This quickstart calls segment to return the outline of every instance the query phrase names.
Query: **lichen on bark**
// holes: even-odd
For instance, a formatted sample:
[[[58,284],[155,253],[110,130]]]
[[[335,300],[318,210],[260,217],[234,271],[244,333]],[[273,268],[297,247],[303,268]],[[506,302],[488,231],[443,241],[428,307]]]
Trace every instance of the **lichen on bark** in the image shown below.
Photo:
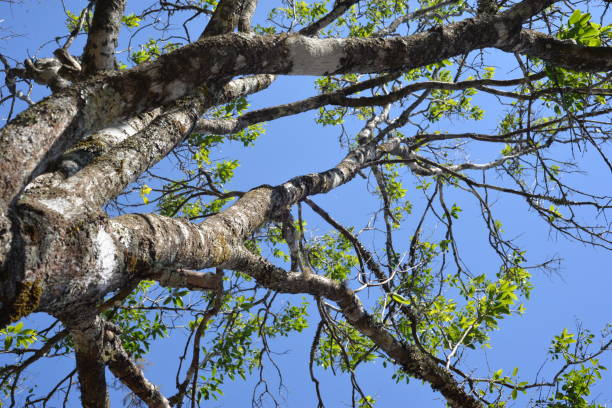
[[[18,282],[16,294],[15,298],[11,301],[2,305],[2,309],[0,309],[0,328],[4,327],[9,324],[16,322],[22,318],[27,316],[37,310],[41,297],[43,289],[43,283],[39,280],[27,281]]]

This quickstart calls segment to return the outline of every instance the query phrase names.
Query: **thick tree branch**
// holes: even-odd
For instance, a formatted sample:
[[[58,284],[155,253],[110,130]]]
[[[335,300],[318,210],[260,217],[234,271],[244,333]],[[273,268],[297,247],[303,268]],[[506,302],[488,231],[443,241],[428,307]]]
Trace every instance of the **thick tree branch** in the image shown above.
[[[108,399],[107,386],[105,376],[105,352],[102,320],[98,316],[91,319],[86,318],[71,326],[69,330],[75,345],[76,360],[78,376],[81,388],[81,400],[84,408],[108,408],[110,404]]]
[[[548,35],[532,30],[522,30],[517,43],[507,46],[500,47],[501,49],[514,52],[541,59],[552,65],[563,67],[577,71],[590,72],[608,72],[612,70],[612,47],[588,47],[577,44],[571,40],[560,40]]]
[[[200,38],[230,33],[236,28],[238,21],[240,8],[242,4],[243,0],[221,0],[217,5],[212,16]]]
[[[154,120],[162,114],[162,109],[158,108],[146,113],[141,114],[122,122],[114,126],[106,127],[90,135],[85,139],[71,147],[59,160],[59,164],[57,167],[64,177],[69,177],[75,174],[87,165],[95,158],[105,153],[115,146],[139,132],[144,130]]]
[[[541,8],[539,3],[526,0],[506,12],[492,17],[465,20],[413,36],[385,39],[373,38],[317,39],[296,35],[257,36],[240,34],[229,34],[205,38],[161,57],[155,62],[139,66],[133,69],[97,77],[86,83],[76,85],[58,95],[36,105],[24,112],[1,131],[0,141],[5,148],[0,159],[0,189],[5,199],[20,191],[36,169],[44,165],[44,157],[55,158],[59,151],[78,140],[88,130],[105,126],[121,117],[131,116],[191,93],[202,84],[214,78],[248,74],[271,73],[298,75],[323,75],[333,73],[369,73],[390,70],[414,68],[486,47],[511,47],[515,45],[522,21]],[[15,153],[28,148],[25,155]],[[13,157],[20,157],[18,165]],[[24,143],[32,137],[35,141]]]
[[[241,10],[238,21],[238,31],[243,32],[252,32],[251,24],[251,20],[256,10],[258,0],[242,0]]]
[[[205,118],[199,119],[195,127],[195,131],[221,134],[231,134],[239,131],[253,124],[267,121],[308,111],[330,104],[341,105],[347,101],[346,96],[378,86],[398,78],[399,74],[394,73],[372,78],[336,91],[315,96],[286,104],[261,109],[249,112],[237,118],[227,119],[209,119]]]
[[[273,78],[267,75],[237,79],[226,84],[219,89],[208,89],[201,91],[206,96],[190,98],[174,104],[151,122],[143,129],[110,148],[108,139],[103,143],[85,143],[75,146],[80,161],[73,165],[78,169],[85,165],[79,172],[47,190],[29,192],[29,198],[39,201],[49,208],[65,217],[74,217],[99,207],[118,194],[141,173],[161,159],[191,132],[198,117],[208,108],[258,91],[269,86]],[[105,153],[100,155],[94,163],[86,165],[96,154]],[[68,163],[75,156],[68,154],[62,164]],[[125,135],[111,130],[116,137]],[[104,136],[107,131],[101,131],[100,136]]]
[[[83,75],[88,76],[92,75],[99,71],[110,70],[115,69],[115,49],[117,45],[119,31],[125,5],[125,0],[97,0],[92,22],[83,55],[82,68]]]
[[[222,281],[222,275],[211,273],[206,273],[188,270],[178,269],[180,270],[164,270],[153,274],[150,278],[158,281],[161,286],[172,288],[186,288],[192,290],[214,290],[218,288]]]
[[[351,180],[361,168],[369,162],[377,159],[398,144],[400,140],[393,140],[378,148],[374,143],[369,143],[351,152],[335,167],[324,172],[297,177],[277,187],[261,186],[246,193],[233,205],[223,212],[208,218],[198,226],[183,219],[173,219],[153,214],[120,216],[112,220],[104,228],[102,232],[112,240],[105,243],[107,254],[113,261],[111,270],[105,271],[105,279],[110,283],[138,278],[144,279],[152,273],[158,273],[168,269],[188,269],[197,270],[212,267],[224,267],[225,263],[231,261],[235,249],[249,236],[268,220],[277,219],[291,206],[309,195],[327,192]],[[48,299],[43,291],[42,299]],[[43,301],[42,308],[46,306]]]
[[[166,398],[160,393],[158,389],[145,378],[143,372],[128,354],[121,344],[118,329],[98,316],[88,317],[90,312],[97,313],[96,308],[67,316],[66,321],[75,344],[78,374],[81,387],[81,397],[84,408],[94,407],[107,408],[109,404],[106,386],[105,373],[106,364],[116,377],[150,407],[159,408],[165,408],[170,406]]]

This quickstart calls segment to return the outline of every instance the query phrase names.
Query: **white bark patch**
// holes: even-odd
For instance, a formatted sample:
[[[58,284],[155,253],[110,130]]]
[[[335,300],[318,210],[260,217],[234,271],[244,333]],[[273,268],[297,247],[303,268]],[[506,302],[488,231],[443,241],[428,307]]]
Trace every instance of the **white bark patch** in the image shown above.
[[[94,249],[96,257],[96,275],[91,276],[91,280],[97,280],[97,286],[105,286],[111,279],[117,265],[116,254],[116,247],[113,239],[109,233],[104,230],[104,228],[100,228],[94,242]]]
[[[495,23],[494,26],[499,36],[499,37],[495,45],[497,46],[501,46],[505,45],[508,41],[510,34],[510,33],[506,25],[507,24],[499,23]]]
[[[344,56],[344,48],[342,40],[334,39],[315,39],[299,36],[289,38],[286,42],[289,52],[289,60],[293,64],[289,74],[298,75],[326,75],[337,71],[341,65],[341,60]]]
[[[84,209],[85,204],[83,200],[79,197],[71,196],[61,197],[45,199],[40,199],[39,202],[51,210],[58,214],[62,215],[64,218],[69,219],[82,213]]]
[[[177,99],[187,94],[188,94],[189,87],[182,80],[175,79],[169,83],[166,87],[167,91],[167,94],[165,98],[166,101],[172,101]]]
[[[105,142],[110,145],[114,145],[120,143],[129,137],[135,134],[139,130],[128,123],[120,124],[106,128],[99,132],[98,137],[103,137]]]
[[[118,222],[111,220],[109,223],[112,228],[112,232],[114,237],[118,240],[118,242],[126,248],[130,248],[132,240],[131,231],[122,224]]]
[[[235,64],[236,69],[239,69],[245,66],[246,66],[246,59],[243,55],[239,55],[236,57]]]
[[[331,189],[338,187],[343,181],[343,178],[336,172],[334,172],[332,176],[332,184]]]

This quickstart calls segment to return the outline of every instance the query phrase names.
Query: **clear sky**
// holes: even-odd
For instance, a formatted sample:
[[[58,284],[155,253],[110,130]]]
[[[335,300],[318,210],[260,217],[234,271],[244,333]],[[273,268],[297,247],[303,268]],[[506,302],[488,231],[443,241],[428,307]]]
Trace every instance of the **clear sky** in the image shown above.
[[[471,351],[468,361],[483,374],[503,368],[506,373],[518,366],[525,380],[533,381],[546,360],[546,352],[553,336],[565,328],[574,333],[577,323],[597,334],[612,318],[612,289],[611,258],[609,253],[569,241],[553,232],[518,199],[500,194],[496,209],[508,236],[516,238],[521,247],[527,249],[529,263],[535,264],[551,257],[562,257],[560,268],[553,274],[534,271],[534,288],[525,316],[506,318],[492,337],[492,349]],[[266,125],[267,133],[252,147],[244,148],[239,143],[225,144],[216,157],[238,158],[241,162],[229,189],[247,190],[261,184],[277,184],[295,176],[323,170],[335,165],[345,154],[338,146],[339,128],[314,126],[314,113],[307,113],[275,121]],[[24,0],[15,6],[0,1],[0,27],[21,36],[0,41],[0,53],[22,60],[28,55],[49,56],[55,47],[53,43],[39,50],[39,45],[65,30],[61,4],[57,1]],[[310,327],[299,335],[274,341],[271,346],[277,352],[276,361],[282,369],[285,388],[281,392],[282,407],[315,407],[314,389],[308,375],[308,354],[317,320],[313,318]],[[380,407],[444,407],[444,402],[416,380],[407,385],[395,385],[391,377],[392,371],[375,362],[359,370],[361,384],[365,391],[376,398]],[[365,193],[366,181],[358,179],[314,200],[345,225],[364,226],[378,205]],[[461,205],[464,210],[458,222],[458,240],[466,263],[476,272],[495,268],[474,200],[465,200]],[[148,378],[169,394],[173,393],[174,374],[183,339],[167,338],[154,345],[144,365]],[[267,106],[314,95],[313,78],[279,78],[269,89],[250,99],[254,107]],[[347,376],[336,378],[319,368],[317,372],[329,407],[350,406],[350,380]],[[203,405],[210,407],[249,406],[256,377],[223,385],[223,398]],[[39,362],[27,375],[43,389],[74,366],[72,359]],[[580,184],[585,190],[594,189],[610,194],[609,175],[603,167],[592,165],[594,156],[587,152],[585,156],[588,173],[580,177]],[[612,405],[612,374],[608,371],[592,391],[599,403]],[[494,99],[483,105],[487,115],[478,125],[481,131],[494,131],[500,115]],[[441,122],[439,130],[472,130],[464,122]],[[415,209],[424,204],[415,182],[408,183],[409,197],[414,197]],[[306,210],[310,229],[326,232],[327,227]],[[113,406],[122,406],[123,389],[112,391]],[[553,373],[559,364],[548,362],[540,374]],[[66,0],[67,7],[74,11],[85,2]],[[611,368],[612,360],[609,354],[601,358],[602,364]],[[267,366],[267,372],[275,385],[274,369]],[[172,171],[163,162],[157,172]],[[486,153],[477,151],[471,154],[475,160]],[[360,124],[348,123],[347,128],[354,131]],[[519,398],[516,406],[523,406],[528,402]],[[76,54],[81,46],[76,42],[72,49]],[[498,72],[502,76],[508,74],[501,65]],[[7,362],[6,357],[0,355],[0,363]],[[0,117],[6,118],[6,110],[1,110]],[[138,38],[144,42],[148,38],[143,35]],[[404,230],[404,239],[411,231]]]

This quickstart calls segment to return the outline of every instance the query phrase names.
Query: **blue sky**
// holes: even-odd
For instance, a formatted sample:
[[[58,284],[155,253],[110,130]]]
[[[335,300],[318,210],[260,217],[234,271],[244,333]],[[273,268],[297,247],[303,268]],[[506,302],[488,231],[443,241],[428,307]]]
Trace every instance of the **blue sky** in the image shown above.
[[[501,324],[501,329],[492,336],[491,349],[473,351],[467,360],[484,375],[501,368],[508,372],[518,365],[525,380],[532,381],[546,359],[546,352],[553,336],[565,328],[574,332],[577,322],[596,333],[610,321],[612,306],[610,265],[612,260],[609,253],[569,241],[553,232],[518,199],[500,194],[496,209],[508,236],[515,237],[522,247],[527,249],[530,263],[537,263],[551,257],[563,258],[559,271],[551,275],[534,271],[533,282],[535,286],[524,317],[508,317]],[[338,128],[314,126],[314,113],[306,113],[266,124],[267,133],[254,146],[245,149],[239,143],[225,144],[216,157],[238,158],[241,164],[228,188],[245,190],[264,183],[273,185],[298,175],[324,170],[336,164],[345,155],[338,147]],[[22,36],[0,43],[0,52],[21,60],[28,55],[48,56],[56,46],[51,44],[37,51],[41,43],[64,31],[60,2],[25,0],[14,7],[0,2],[0,26]],[[277,361],[283,369],[283,407],[311,407],[315,405],[314,388],[309,379],[307,358],[316,321],[301,334],[274,342],[271,346],[278,352]],[[392,371],[374,363],[359,372],[363,389],[378,400],[380,407],[403,406],[443,407],[444,403],[416,380],[407,385],[395,385],[391,377]],[[366,181],[358,179],[314,200],[345,225],[363,227],[378,205],[365,193]],[[466,262],[476,271],[494,268],[475,201],[466,199],[458,225],[459,242]],[[145,364],[145,371],[149,379],[171,394],[173,389],[176,358],[181,342],[176,338],[168,338],[155,345]],[[266,106],[299,99],[314,94],[311,77],[280,78],[271,88],[250,99],[254,107]],[[330,407],[350,406],[350,381],[348,377],[334,378],[319,368],[317,372]],[[224,386],[224,397],[205,406],[216,407],[249,406],[255,377]],[[42,388],[51,386],[54,377],[74,367],[70,359],[50,364],[41,360],[28,375]],[[594,156],[587,152],[585,157],[588,173],[576,179],[585,190],[593,189],[610,193],[609,183],[602,182],[610,175],[601,167],[592,165]],[[599,403],[612,405],[612,374],[605,372],[603,380],[592,389]],[[484,107],[487,112],[485,119],[476,125],[483,131],[494,131],[499,115],[495,100],[489,99]],[[470,130],[467,124],[456,121],[440,123],[440,130]],[[305,209],[311,229],[323,233],[328,229]],[[415,181],[408,182],[409,196],[415,198],[415,207],[422,206]],[[122,391],[112,391],[114,406],[121,406]],[[553,372],[558,365],[549,362],[541,373]],[[604,366],[612,367],[612,359],[609,355],[600,358]],[[82,3],[71,0],[65,2],[73,11]],[[399,239],[408,239],[410,230],[398,232]],[[82,46],[77,41],[71,50],[79,53]],[[348,123],[346,127],[355,131],[360,124]],[[484,156],[485,152],[476,151],[472,157]],[[527,401],[519,399],[517,406],[524,406]],[[274,378],[273,369],[268,366],[268,373]],[[159,171],[169,171],[163,163]],[[500,67],[500,75],[509,75]],[[7,360],[1,355],[0,363]]]

